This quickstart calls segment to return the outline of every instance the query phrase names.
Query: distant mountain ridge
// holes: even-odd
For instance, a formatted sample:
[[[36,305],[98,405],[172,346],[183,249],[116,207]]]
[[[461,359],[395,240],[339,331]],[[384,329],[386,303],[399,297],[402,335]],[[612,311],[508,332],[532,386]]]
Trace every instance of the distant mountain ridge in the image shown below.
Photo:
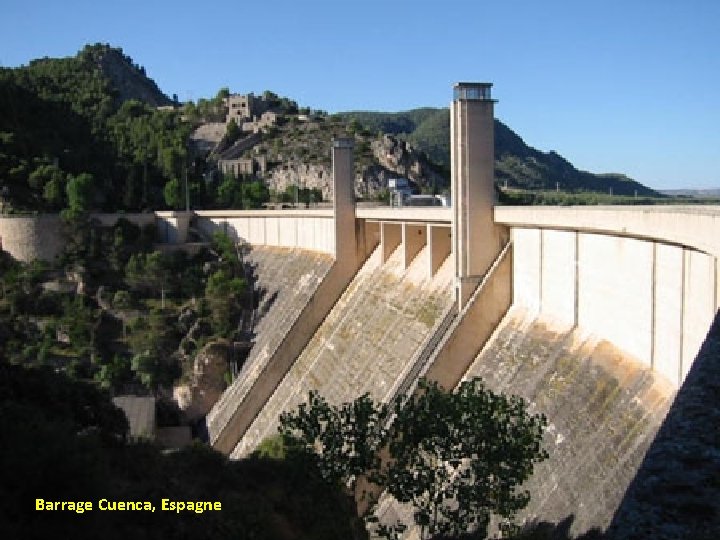
[[[694,189],[670,189],[660,190],[661,193],[669,196],[678,197],[688,197],[701,198],[712,197],[710,198],[720,197],[720,187],[716,188]]]
[[[624,175],[615,173],[597,174],[579,170],[555,151],[543,152],[529,146],[514,132],[499,120],[495,120],[495,177],[498,185],[516,188],[539,190],[588,191],[611,193],[618,195],[659,196],[658,192]],[[355,120],[371,131],[382,131],[405,139],[424,151],[433,160],[449,171],[450,137],[450,119],[449,110],[445,108],[421,108],[403,112],[393,113],[358,111],[339,113],[349,121]]]

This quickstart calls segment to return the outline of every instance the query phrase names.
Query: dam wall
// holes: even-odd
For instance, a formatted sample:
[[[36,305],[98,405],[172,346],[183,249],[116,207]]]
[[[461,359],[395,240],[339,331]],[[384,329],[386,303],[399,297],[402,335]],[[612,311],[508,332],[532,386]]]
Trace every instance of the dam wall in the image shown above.
[[[327,276],[333,264],[332,258],[327,254],[294,248],[263,246],[250,246],[242,257],[246,267],[246,275],[253,288],[254,308],[251,319],[248,323],[249,340],[252,344],[248,357],[233,382],[214,406],[205,419],[210,441],[216,442],[235,416],[237,407],[246,400],[251,389],[262,379],[262,375],[286,337],[287,333],[298,321],[300,315],[317,292],[320,285]]]
[[[234,239],[248,244],[296,248],[334,254],[335,246],[335,224],[332,211],[326,210],[239,211],[196,211],[194,222],[197,229],[208,236],[220,229]]]
[[[533,475],[522,487],[531,493],[530,505],[517,517],[520,522],[524,519],[557,523],[570,520],[572,538],[593,528],[605,529],[609,524],[630,482],[640,465],[673,400],[675,387],[670,381],[612,344],[569,324],[563,325],[515,306],[511,309],[488,344],[477,357],[465,377],[480,376],[492,391],[522,396],[531,404],[531,412],[546,414],[549,424],[542,444],[549,454],[549,459],[536,466]]]
[[[390,399],[412,365],[412,360],[443,319],[442,315],[453,305],[453,271],[451,257],[447,258],[432,278],[427,271],[429,251],[425,245],[406,268],[403,248],[396,249],[386,261],[382,262],[382,246],[378,246],[362,267],[265,404],[250,424],[231,455],[236,458],[247,456],[264,438],[275,435],[280,413],[293,409],[307,398],[310,389],[318,390],[329,402],[337,404],[369,392],[374,399],[384,401]]]
[[[497,207],[496,221],[510,226],[513,246],[513,304],[561,324],[575,326],[606,339],[679,387],[689,370],[719,307],[720,272],[717,259],[720,252],[720,213],[717,208],[609,208],[597,207],[584,209]]]

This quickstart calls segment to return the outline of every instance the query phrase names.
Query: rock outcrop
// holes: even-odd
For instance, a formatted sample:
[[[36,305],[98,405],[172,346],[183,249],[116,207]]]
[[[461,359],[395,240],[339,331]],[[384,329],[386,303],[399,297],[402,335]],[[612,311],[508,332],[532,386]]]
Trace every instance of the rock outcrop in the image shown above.
[[[443,176],[434,169],[423,153],[415,149],[410,143],[388,135],[368,142],[356,136],[356,154],[360,151],[361,145],[369,146],[372,158],[357,167],[355,182],[355,192],[357,197],[374,198],[388,188],[388,179],[402,177],[411,180],[419,191],[425,188],[433,188],[442,189],[447,183]],[[322,191],[324,200],[332,200],[332,173],[330,165],[305,162],[301,160],[292,159],[287,161],[281,161],[270,171],[266,180],[270,189],[283,193],[287,187],[297,185],[307,188],[316,188]]]
[[[444,178],[432,168],[425,155],[408,142],[385,134],[383,137],[374,141],[371,146],[375,157],[382,168],[393,173],[393,177],[400,176],[410,179],[420,187],[444,186],[445,182]],[[383,177],[379,173],[377,177]]]
[[[191,376],[189,382],[173,387],[173,399],[184,414],[187,421],[194,422],[205,416],[211,409],[226,387],[225,374],[228,369],[229,345],[226,341],[215,341],[204,346],[196,355]]]

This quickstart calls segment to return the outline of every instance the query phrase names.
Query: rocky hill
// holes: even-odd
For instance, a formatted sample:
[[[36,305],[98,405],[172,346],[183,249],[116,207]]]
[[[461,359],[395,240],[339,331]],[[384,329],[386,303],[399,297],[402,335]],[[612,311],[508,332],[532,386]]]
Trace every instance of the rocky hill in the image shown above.
[[[266,108],[277,117],[274,126],[263,125],[250,145],[247,131],[223,141],[227,89],[221,89],[216,96],[170,110],[157,109],[173,103],[139,65],[120,50],[105,44],[88,45],[74,57],[59,59],[43,58],[16,69],[0,69],[0,200],[2,212],[61,211],[74,204],[76,210],[144,210],[180,207],[184,199],[180,194],[180,179],[187,177],[193,208],[259,207],[271,197],[284,201],[297,187],[319,191],[326,200],[331,198],[330,140],[338,136],[355,138],[356,193],[359,198],[386,199],[389,178],[408,177],[418,192],[443,192],[449,188],[449,110],[426,108],[399,113],[354,112],[330,115],[300,107],[293,101],[265,91]],[[496,178],[499,185],[537,190],[546,189],[581,192],[586,191],[645,196],[657,193],[622,175],[599,175],[580,171],[555,152],[541,152],[531,147],[505,125],[496,121]],[[221,175],[209,174],[225,156],[224,150],[231,153],[237,170],[241,159],[251,163],[253,186],[241,185]],[[187,151],[191,132],[202,134],[202,122],[213,122],[212,138],[200,153]],[[83,197],[68,197],[70,186]]]
[[[174,102],[161,91],[155,82],[146,75],[145,68],[134,63],[130,57],[124,54],[121,48],[114,48],[107,44],[87,45],[80,54],[81,59],[94,63],[97,68],[108,80],[116,93],[117,99],[121,102],[133,99],[141,101],[155,107],[162,106],[171,106]]]
[[[277,124],[265,132],[258,143],[240,153],[238,157],[249,159],[264,159],[267,164],[267,171],[263,176],[269,188],[276,193],[283,193],[298,187],[320,190],[324,199],[332,199],[332,184],[330,152],[332,138],[343,137],[354,138],[355,144],[356,197],[370,199],[383,198],[387,191],[389,178],[402,177],[409,179],[418,192],[442,191],[448,187],[447,178],[439,167],[428,159],[424,152],[418,151],[413,144],[391,135],[375,134],[341,118],[324,114],[315,114],[306,119],[304,115],[287,114],[281,116]],[[237,141],[236,146],[242,147],[250,137],[246,137]],[[238,156],[232,149],[224,151],[224,155]]]
[[[155,209],[165,207],[164,187],[170,181],[181,177],[184,164],[188,161],[186,149],[190,126],[183,122],[178,111],[156,109],[171,102],[131,59],[120,50],[99,44],[87,46],[74,57],[56,59],[46,58],[31,61],[28,65],[10,69],[0,69],[0,206],[3,212],[58,212],[73,206],[73,211],[101,210],[106,211]]]
[[[543,152],[529,146],[505,124],[495,120],[495,175],[497,183],[502,186],[535,190],[556,189],[558,183],[561,190],[576,192],[590,191],[607,193],[611,188],[615,195],[657,196],[657,192],[621,174],[595,174],[579,170],[555,151]],[[341,117],[347,121],[355,121],[368,130],[388,133],[412,143],[445,169],[449,169],[450,118],[448,109],[421,108],[397,113],[364,112],[360,111],[342,113]]]

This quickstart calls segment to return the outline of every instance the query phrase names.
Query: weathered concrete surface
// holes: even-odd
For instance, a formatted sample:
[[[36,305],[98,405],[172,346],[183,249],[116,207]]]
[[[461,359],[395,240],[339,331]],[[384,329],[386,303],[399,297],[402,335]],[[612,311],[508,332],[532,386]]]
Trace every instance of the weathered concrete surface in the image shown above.
[[[510,307],[512,298],[511,289],[512,261],[512,252],[509,245],[505,247],[480,285],[458,317],[453,326],[438,347],[431,364],[425,376],[446,388],[452,388],[456,386],[476,356],[491,336]]]
[[[720,537],[720,415],[720,315],[716,317],[699,354],[692,366],[638,472],[628,489],[608,531],[608,538],[614,540],[632,540],[716,539]]]
[[[717,257],[689,247],[670,244],[664,241],[586,232],[518,227],[512,229],[514,257],[513,280],[513,303],[562,324],[577,325],[584,330],[603,337],[667,377],[677,386],[681,384],[700,347],[718,306],[717,288],[718,280]]]
[[[335,226],[332,211],[309,209],[307,210],[285,210],[281,211],[267,210],[236,211],[230,210],[222,211],[214,210],[196,211],[195,223],[198,230],[209,236],[216,230],[221,230],[235,240],[254,245],[264,245],[280,247],[295,247],[332,254],[335,249]]]
[[[249,275],[253,276],[256,306],[250,326],[253,333],[254,344],[243,368],[231,386],[223,394],[206,417],[208,432],[211,441],[215,440],[233,416],[237,407],[242,403],[285,337],[287,332],[294,324],[332,265],[332,258],[326,254],[304,250],[261,246],[255,246],[244,256]]]
[[[550,424],[543,442],[551,457],[536,468],[534,475],[523,487],[529,489],[532,499],[522,517],[557,523],[569,517],[574,518],[571,531],[574,536],[596,527],[604,529],[609,523],[668,410],[674,394],[673,385],[663,377],[607,342],[568,327],[551,325],[513,307],[485,349],[479,355],[465,376],[481,376],[492,391],[522,396],[532,404],[532,412],[545,413]]]
[[[247,455],[265,438],[275,434],[279,413],[293,409],[306,398],[310,389],[318,390],[331,403],[342,403],[368,392],[376,399],[386,400],[393,391],[395,384],[405,374],[411,359],[432,331],[441,314],[452,302],[452,266],[449,258],[432,279],[427,276],[427,248],[421,251],[407,270],[403,269],[403,250],[398,248],[385,264],[381,264],[382,247],[378,247],[360,270],[249,428],[231,455],[237,458]]]

